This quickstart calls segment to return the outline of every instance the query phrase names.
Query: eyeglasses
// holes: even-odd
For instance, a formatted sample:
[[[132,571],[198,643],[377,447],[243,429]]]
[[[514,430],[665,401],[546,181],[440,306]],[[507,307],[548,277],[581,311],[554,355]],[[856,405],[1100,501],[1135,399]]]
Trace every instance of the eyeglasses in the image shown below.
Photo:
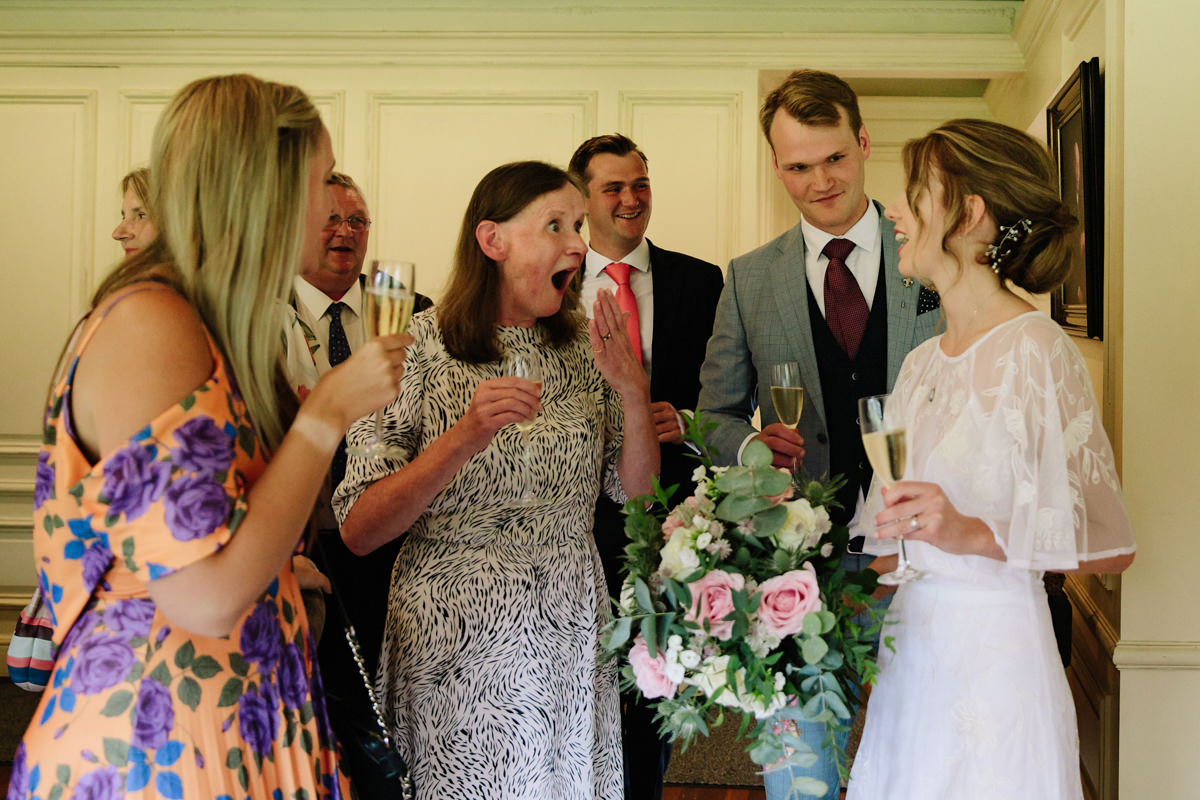
[[[344,223],[348,226],[351,231],[356,233],[365,231],[371,226],[371,220],[356,216],[352,216],[344,218],[335,214],[330,216],[324,227],[327,230],[334,230],[340,227]]]

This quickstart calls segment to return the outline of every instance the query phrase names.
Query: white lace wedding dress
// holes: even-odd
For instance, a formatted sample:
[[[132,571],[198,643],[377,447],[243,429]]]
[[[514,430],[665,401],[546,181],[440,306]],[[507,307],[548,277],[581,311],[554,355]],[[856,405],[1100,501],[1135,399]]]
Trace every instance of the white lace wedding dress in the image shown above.
[[[1055,643],[1041,577],[1044,570],[1075,568],[1079,561],[1133,552],[1134,544],[1112,457],[1081,355],[1059,326],[1039,312],[1029,312],[996,327],[960,356],[948,357],[940,349],[941,336],[923,343],[904,363],[887,410],[907,425],[909,456],[906,479],[938,483],[960,513],[985,520],[1008,557],[1006,562],[978,556],[954,556],[922,542],[907,543],[909,559],[927,577],[898,589],[883,635],[894,637],[894,653],[881,646],[881,675],[869,701],[866,725],[849,784],[848,800],[937,800],[941,798],[1060,800],[1081,798],[1075,710]],[[868,523],[881,506],[876,485],[861,518]],[[871,552],[895,552],[894,543],[868,540]]]

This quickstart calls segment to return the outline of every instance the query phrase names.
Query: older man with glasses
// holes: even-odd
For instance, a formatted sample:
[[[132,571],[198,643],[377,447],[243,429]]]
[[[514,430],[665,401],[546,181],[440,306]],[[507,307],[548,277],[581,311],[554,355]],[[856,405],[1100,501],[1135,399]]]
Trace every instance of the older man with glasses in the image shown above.
[[[372,709],[362,705],[365,697],[361,679],[343,635],[339,602],[353,622],[368,675],[374,675],[382,639],[391,569],[400,540],[380,548],[365,557],[354,556],[344,544],[328,501],[332,493],[324,493],[315,512],[320,547],[312,554],[319,570],[333,578],[339,596],[327,598],[326,626],[318,645],[318,658],[331,718],[340,740],[351,741],[357,722],[373,725]],[[336,366],[364,343],[362,271],[368,244],[371,221],[362,192],[350,176],[333,172],[330,189],[335,206],[322,232],[323,253],[318,268],[296,276],[292,304],[305,332],[318,376]],[[347,749],[347,768],[363,797],[379,796],[377,787],[389,786],[374,764],[360,758],[359,748]],[[343,446],[334,457],[330,477],[331,488],[341,481],[345,470],[345,454]],[[417,294],[416,311],[433,305],[428,298]]]

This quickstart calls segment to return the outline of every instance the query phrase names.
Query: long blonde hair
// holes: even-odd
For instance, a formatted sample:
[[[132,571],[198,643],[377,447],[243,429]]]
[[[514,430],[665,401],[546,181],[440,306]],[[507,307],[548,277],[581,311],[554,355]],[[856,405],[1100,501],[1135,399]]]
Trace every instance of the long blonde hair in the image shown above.
[[[282,375],[279,318],[272,310],[288,296],[301,254],[305,231],[309,168],[323,124],[309,98],[297,87],[267,82],[246,74],[199,79],[178,92],[157,123],[152,144],[150,202],[160,234],[156,244],[122,263],[97,291],[93,304],[120,288],[140,280],[163,280],[176,286],[197,310],[225,356],[262,441],[271,450],[279,444],[296,409],[296,400]]]

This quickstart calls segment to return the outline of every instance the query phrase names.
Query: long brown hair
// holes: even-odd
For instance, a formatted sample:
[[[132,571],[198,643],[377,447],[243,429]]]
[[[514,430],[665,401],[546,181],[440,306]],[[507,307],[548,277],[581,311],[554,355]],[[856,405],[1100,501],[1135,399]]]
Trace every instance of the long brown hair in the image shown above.
[[[490,171],[475,188],[463,217],[449,286],[439,307],[438,320],[446,349],[454,358],[471,363],[486,363],[498,360],[503,355],[497,334],[497,318],[500,300],[500,282],[497,264],[482,251],[475,237],[476,228],[482,221],[504,222],[514,217],[538,197],[570,185],[584,192],[573,177],[558,167],[540,161],[522,161],[503,165]],[[568,290],[558,311],[552,316],[539,319],[545,340],[550,346],[561,347],[572,341],[580,330],[581,318],[577,310],[577,293]]]

